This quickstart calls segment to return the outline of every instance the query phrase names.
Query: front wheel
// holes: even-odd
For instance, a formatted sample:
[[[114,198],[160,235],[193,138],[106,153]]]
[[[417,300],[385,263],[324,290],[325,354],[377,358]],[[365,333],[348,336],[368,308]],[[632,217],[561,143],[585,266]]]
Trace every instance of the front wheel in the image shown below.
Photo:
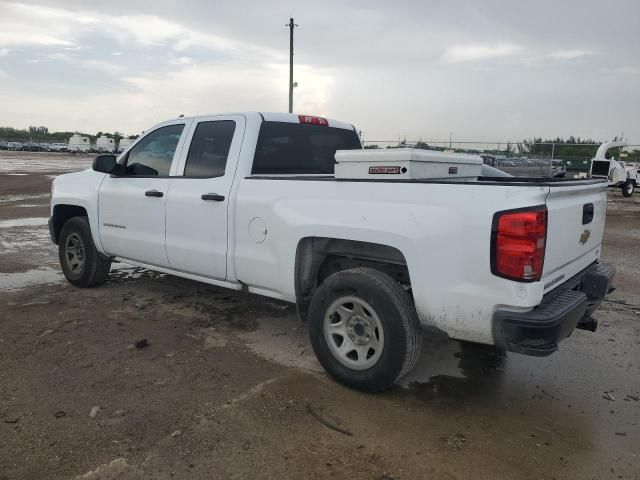
[[[624,197],[631,197],[635,190],[635,182],[632,180],[627,180],[625,184],[622,187],[622,193]]]
[[[75,217],[68,220],[63,226],[59,240],[59,258],[62,270],[67,280],[74,285],[83,288],[95,286],[104,282],[108,276],[111,265],[111,259],[98,252],[93,241],[89,223],[86,217]]]
[[[333,274],[322,283],[313,295],[309,309],[309,331],[311,343],[318,360],[330,375],[347,386],[369,392],[384,390],[411,370],[419,357],[421,346],[421,329],[413,303],[407,292],[390,276],[378,270],[367,268],[354,268]]]

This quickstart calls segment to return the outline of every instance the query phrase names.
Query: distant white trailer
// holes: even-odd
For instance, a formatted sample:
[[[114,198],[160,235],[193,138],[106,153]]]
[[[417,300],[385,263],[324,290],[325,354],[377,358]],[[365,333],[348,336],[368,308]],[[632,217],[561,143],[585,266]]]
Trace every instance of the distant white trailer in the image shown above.
[[[113,152],[115,149],[115,142],[113,138],[107,137],[103,135],[98,137],[96,141],[96,149],[100,152]]]
[[[129,147],[129,146],[136,140],[131,138],[125,137],[124,137],[119,140],[119,144],[118,149],[119,151],[123,151]]]
[[[69,139],[68,146],[68,151],[73,152],[85,152],[89,151],[91,147],[89,138],[76,133]]]

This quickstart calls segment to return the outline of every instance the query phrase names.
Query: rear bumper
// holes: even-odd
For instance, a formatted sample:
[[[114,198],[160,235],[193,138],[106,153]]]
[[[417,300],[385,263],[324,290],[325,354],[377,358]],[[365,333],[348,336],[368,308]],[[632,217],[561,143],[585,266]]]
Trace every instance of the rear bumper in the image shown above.
[[[500,310],[493,315],[493,331],[495,344],[508,351],[535,356],[547,356],[557,350],[559,342],[570,335],[576,327],[594,331],[597,324],[590,316],[612,289],[612,282],[615,272],[615,266],[595,263],[562,285],[545,295],[540,305],[531,311],[523,313]]]

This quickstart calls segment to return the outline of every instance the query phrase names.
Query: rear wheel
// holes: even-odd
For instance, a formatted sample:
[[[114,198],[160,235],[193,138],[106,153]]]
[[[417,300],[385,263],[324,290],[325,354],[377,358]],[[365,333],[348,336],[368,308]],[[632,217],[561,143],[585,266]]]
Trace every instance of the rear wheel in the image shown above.
[[[622,193],[624,197],[629,197],[633,194],[635,190],[635,186],[636,186],[634,181],[629,179],[626,182],[622,187]]]
[[[314,294],[309,309],[309,332],[312,345],[317,358],[328,373],[343,384],[364,391],[373,392],[389,388],[393,383],[412,369],[419,357],[421,346],[421,329],[412,300],[399,283],[385,273],[369,268],[354,268],[333,274],[320,285]]]
[[[89,223],[86,217],[73,217],[64,224],[59,239],[59,258],[62,270],[67,280],[74,285],[83,288],[99,285],[105,281],[108,275],[111,264],[111,259],[98,252],[93,241]]]

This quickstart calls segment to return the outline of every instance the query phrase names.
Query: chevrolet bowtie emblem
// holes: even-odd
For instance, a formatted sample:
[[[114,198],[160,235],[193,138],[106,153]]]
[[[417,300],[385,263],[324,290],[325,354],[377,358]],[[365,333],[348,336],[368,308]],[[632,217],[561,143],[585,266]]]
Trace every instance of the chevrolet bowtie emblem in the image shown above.
[[[588,239],[590,238],[590,234],[591,234],[590,230],[584,230],[580,237],[579,243],[583,245],[587,243]]]

